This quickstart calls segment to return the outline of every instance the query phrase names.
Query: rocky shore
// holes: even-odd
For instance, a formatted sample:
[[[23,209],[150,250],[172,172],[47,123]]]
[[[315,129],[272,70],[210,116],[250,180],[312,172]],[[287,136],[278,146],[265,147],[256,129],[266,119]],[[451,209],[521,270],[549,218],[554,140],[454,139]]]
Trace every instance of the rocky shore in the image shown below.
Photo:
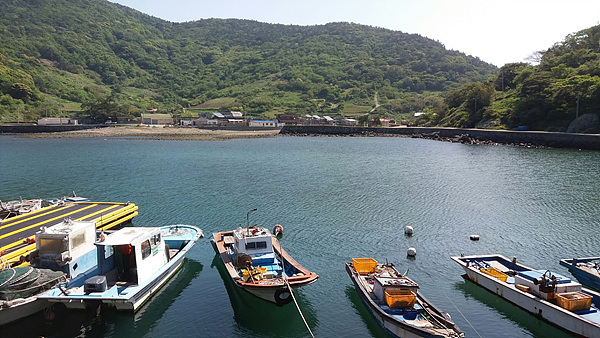
[[[281,130],[281,135],[300,136],[351,136],[374,137],[403,137],[422,138],[450,142],[457,142],[469,144],[496,145],[506,145],[533,148],[562,148],[596,150],[600,150],[600,134],[586,134],[557,132],[527,131],[494,130],[480,129],[456,128],[412,127],[388,128],[364,127],[320,126],[284,126]]]
[[[506,143],[496,142],[489,140],[481,140],[477,138],[472,137],[468,134],[464,134],[456,135],[452,137],[441,137],[439,132],[433,132],[431,133],[420,133],[414,134],[409,137],[414,138],[419,138],[426,139],[449,142],[454,143],[471,144],[482,145],[502,145],[523,147],[530,148],[549,148],[544,145],[538,145],[530,143]]]

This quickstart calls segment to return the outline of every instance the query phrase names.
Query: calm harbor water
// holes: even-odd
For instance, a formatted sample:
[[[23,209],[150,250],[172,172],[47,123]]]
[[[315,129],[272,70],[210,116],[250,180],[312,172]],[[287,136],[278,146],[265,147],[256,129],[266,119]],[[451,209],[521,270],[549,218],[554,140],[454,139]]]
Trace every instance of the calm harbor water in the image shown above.
[[[587,151],[464,145],[409,138],[328,138],[284,137],[216,142],[131,140],[126,138],[94,139],[21,139],[0,135],[0,200],[61,197],[73,191],[94,201],[133,202],[139,207],[139,215],[132,220],[135,227],[182,223],[200,226],[207,235],[192,249],[181,271],[139,313],[70,313],[63,323],[45,323],[37,316],[0,329],[0,336],[95,337],[305,337],[310,336],[293,304],[280,308],[236,289],[226,279],[209,242],[212,232],[231,229],[246,222],[246,212],[257,207],[249,222],[271,228],[278,223],[285,227],[281,244],[298,262],[321,275],[318,281],[297,291],[297,298],[310,327],[316,337],[386,337],[364,307],[343,267],[352,257],[368,257],[391,262],[418,282],[424,295],[450,314],[468,337],[568,337],[565,332],[543,322],[460,277],[463,269],[449,259],[450,255],[499,253],[531,266],[569,274],[558,262],[560,258],[599,255],[600,205],[599,201],[600,153]],[[408,224],[415,228],[413,237],[406,237],[402,229]],[[409,247],[417,248],[417,256],[410,260],[405,253]],[[469,241],[470,234],[480,234],[480,241]]]

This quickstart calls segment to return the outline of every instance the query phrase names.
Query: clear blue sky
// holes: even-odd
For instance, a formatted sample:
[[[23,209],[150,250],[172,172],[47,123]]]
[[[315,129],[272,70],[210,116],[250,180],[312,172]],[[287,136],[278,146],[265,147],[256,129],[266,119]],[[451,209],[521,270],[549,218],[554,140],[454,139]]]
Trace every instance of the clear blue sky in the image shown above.
[[[545,50],[574,32],[600,24],[600,0],[501,0],[320,0],[179,0],[110,0],[159,18],[173,22],[193,21],[205,18],[228,18],[249,19],[262,22],[301,25],[312,25],[343,21],[375,26],[408,33],[416,33],[441,42],[448,48],[478,57],[487,62],[500,66],[506,63],[526,61],[534,52]]]

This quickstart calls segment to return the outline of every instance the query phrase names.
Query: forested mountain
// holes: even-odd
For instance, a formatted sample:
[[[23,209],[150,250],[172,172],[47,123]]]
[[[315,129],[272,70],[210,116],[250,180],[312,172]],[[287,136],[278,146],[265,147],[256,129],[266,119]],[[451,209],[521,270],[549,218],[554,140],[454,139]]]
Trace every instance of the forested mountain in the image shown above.
[[[539,63],[535,65],[523,63],[511,63],[503,66],[493,81],[470,83],[448,93],[443,105],[423,116],[422,123],[456,127],[492,127],[504,129],[525,126],[535,130],[600,133],[598,118],[600,114],[600,26],[595,26],[572,34],[550,48],[539,53]],[[579,122],[580,126],[570,124],[578,117],[586,117],[590,123]]]
[[[0,118],[5,121],[32,120],[45,114],[55,116],[59,110],[79,110],[92,114],[138,114],[147,109],[155,108],[165,112],[180,113],[181,109],[209,101],[224,104],[223,109],[240,109],[248,114],[270,116],[279,112],[347,114],[370,111],[376,95],[380,105],[377,114],[405,114],[443,105],[443,94],[467,83],[488,81],[499,72],[497,68],[478,59],[456,51],[448,50],[440,43],[419,35],[348,23],[334,23],[312,26],[277,25],[245,20],[210,19],[184,23],[171,23],[104,0],[0,0]]]

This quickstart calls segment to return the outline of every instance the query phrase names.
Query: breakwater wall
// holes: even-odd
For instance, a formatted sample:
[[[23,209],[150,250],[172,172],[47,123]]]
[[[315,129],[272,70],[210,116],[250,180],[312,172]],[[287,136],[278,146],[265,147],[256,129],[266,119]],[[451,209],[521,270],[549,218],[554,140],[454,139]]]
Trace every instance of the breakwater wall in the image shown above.
[[[37,133],[60,132],[82,130],[96,128],[102,128],[110,126],[102,124],[98,124],[90,125],[92,124],[70,125],[21,125],[18,124],[14,125],[0,125],[0,134],[7,134],[30,133]]]
[[[281,131],[281,135],[330,136],[393,136],[416,137],[463,142],[468,139],[473,143],[493,143],[517,145],[524,145],[538,147],[567,148],[595,150],[600,150],[600,134],[581,134],[533,131],[516,131],[479,129],[449,128],[410,127],[390,128],[354,127],[335,126],[284,126]]]

